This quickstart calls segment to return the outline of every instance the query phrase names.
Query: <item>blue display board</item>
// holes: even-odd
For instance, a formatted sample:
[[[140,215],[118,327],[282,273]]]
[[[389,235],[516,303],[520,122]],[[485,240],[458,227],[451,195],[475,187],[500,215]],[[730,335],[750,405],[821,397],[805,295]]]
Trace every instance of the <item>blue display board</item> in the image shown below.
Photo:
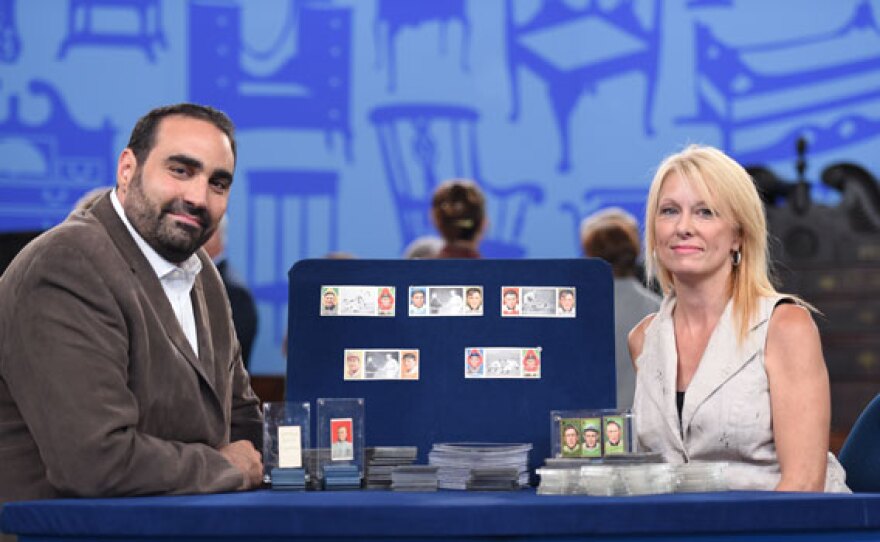
[[[550,410],[586,408],[613,408],[616,400],[614,361],[613,294],[610,266],[598,259],[563,260],[303,260],[290,269],[289,334],[286,398],[297,401],[314,401],[320,397],[362,397],[366,399],[366,445],[417,445],[422,462],[434,442],[533,442],[530,466],[534,468],[550,455]],[[542,348],[541,379],[466,379],[464,375],[464,350],[469,347],[538,347]],[[482,285],[484,289],[484,315],[477,317],[408,317],[408,287],[415,285]],[[510,318],[501,316],[501,286],[574,286],[577,294],[576,318]],[[322,285],[369,285],[394,286],[397,292],[395,317],[372,317],[320,316]],[[344,349],[420,349],[420,378],[416,380],[344,380]]]

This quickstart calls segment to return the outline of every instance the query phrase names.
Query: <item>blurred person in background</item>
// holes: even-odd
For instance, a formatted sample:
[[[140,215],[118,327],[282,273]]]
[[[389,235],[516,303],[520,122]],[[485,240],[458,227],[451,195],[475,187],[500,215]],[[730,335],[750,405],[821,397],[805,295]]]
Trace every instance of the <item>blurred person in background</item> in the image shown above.
[[[403,258],[408,259],[427,259],[436,258],[439,253],[443,248],[445,244],[442,238],[435,236],[421,236],[410,242],[405,249],[403,254]]]
[[[585,218],[581,225],[581,245],[585,256],[600,258],[611,264],[613,277],[615,329],[615,355],[617,398],[617,409],[631,409],[634,394],[636,377],[627,343],[628,332],[646,316],[657,311],[662,299],[644,286],[637,278],[637,262],[640,252],[638,223],[632,215],[621,208],[611,207],[599,211]]]
[[[203,246],[215,264],[223,281],[230,303],[235,331],[241,345],[243,360],[246,368],[250,369],[250,358],[254,342],[258,329],[258,316],[256,304],[252,294],[248,287],[231,266],[226,256],[228,217],[224,216],[217,229]]]
[[[465,179],[453,179],[444,182],[436,189],[433,196],[431,214],[433,222],[443,238],[445,244],[436,257],[441,258],[480,258],[479,245],[486,227],[486,204],[484,194],[473,181]]]

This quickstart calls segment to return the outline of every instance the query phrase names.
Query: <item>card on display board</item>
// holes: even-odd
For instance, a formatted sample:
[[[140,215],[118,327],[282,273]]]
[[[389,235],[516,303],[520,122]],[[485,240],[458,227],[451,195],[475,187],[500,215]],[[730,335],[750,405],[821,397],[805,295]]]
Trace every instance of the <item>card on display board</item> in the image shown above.
[[[469,347],[465,349],[464,376],[468,379],[541,379],[541,347],[526,348],[522,347]]]
[[[561,318],[576,318],[576,288],[567,286],[501,286],[501,317]]]
[[[419,380],[420,353],[418,349],[344,349],[344,357],[343,376],[344,380]]]
[[[394,286],[359,286],[321,285],[321,291],[320,312],[321,316],[349,316],[372,317],[395,317],[395,300],[396,290]]]

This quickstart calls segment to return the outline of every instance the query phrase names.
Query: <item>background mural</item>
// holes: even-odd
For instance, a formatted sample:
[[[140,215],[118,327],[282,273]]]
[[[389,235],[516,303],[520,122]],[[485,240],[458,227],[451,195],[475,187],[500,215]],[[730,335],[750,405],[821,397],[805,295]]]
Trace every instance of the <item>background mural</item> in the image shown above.
[[[262,322],[252,364],[255,374],[284,372],[280,343],[286,323],[286,272],[296,260],[342,250],[366,258],[398,258],[407,242],[431,231],[426,210],[433,186],[452,175],[477,178],[489,197],[491,229],[484,248],[487,255],[502,257],[577,257],[577,224],[583,216],[602,207],[618,204],[641,215],[647,183],[661,157],[692,141],[721,146],[745,163],[762,165],[783,179],[796,179],[796,139],[807,141],[805,178],[816,202],[836,203],[839,193],[819,182],[819,173],[829,164],[846,160],[880,172],[880,0],[778,0],[770,3],[739,0],[259,0],[0,0],[0,231],[44,229],[62,220],[78,197],[93,187],[113,184],[116,159],[136,118],[155,105],[188,100],[211,104],[227,111],[239,126],[239,160],[230,208],[230,259],[257,294]]]

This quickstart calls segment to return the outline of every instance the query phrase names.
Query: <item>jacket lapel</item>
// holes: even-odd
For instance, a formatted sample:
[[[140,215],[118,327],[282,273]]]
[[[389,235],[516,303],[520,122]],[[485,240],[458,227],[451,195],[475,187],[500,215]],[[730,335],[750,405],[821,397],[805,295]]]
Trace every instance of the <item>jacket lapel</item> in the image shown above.
[[[158,277],[146,258],[131,236],[127,228],[114,209],[109,192],[91,207],[91,211],[103,226],[128,263],[131,270],[143,289],[149,302],[149,306],[155,311],[157,319],[168,338],[187,361],[209,386],[214,391],[212,379],[208,377],[190,344],[172,308]],[[204,317],[204,295],[200,295],[201,305],[194,301],[194,307],[200,351],[204,352],[203,344],[205,332]],[[197,277],[196,284],[201,291],[200,281]]]
[[[754,340],[754,330],[767,319],[761,316],[758,322],[753,324],[743,343],[739,343],[732,312],[732,301],[729,301],[709,341],[685,396],[685,400],[682,412],[682,424],[684,435],[688,432],[691,423],[699,407],[728,380],[752,360],[762,346]]]
[[[201,372],[214,396],[220,405],[224,404],[217,390],[218,379],[222,377],[221,371],[228,371],[228,367],[211,362],[215,359],[213,348],[214,343],[210,327],[207,320],[208,316],[207,303],[202,280],[206,266],[213,265],[211,261],[200,252],[199,256],[201,260],[203,270],[196,279],[191,292],[199,349],[199,359],[198,368],[205,370]],[[213,368],[211,375],[207,376],[208,368]]]
[[[674,297],[668,297],[663,303],[654,320],[649,327],[648,332],[654,335],[661,354],[653,365],[644,368],[647,372],[643,374],[643,368],[639,368],[639,377],[652,379],[660,383],[660,386],[651,385],[645,386],[649,396],[656,405],[661,416],[668,427],[670,433],[683,450],[683,445],[676,403],[677,352],[675,342],[673,324],[670,316],[674,303]],[[663,363],[658,362],[665,359]]]

